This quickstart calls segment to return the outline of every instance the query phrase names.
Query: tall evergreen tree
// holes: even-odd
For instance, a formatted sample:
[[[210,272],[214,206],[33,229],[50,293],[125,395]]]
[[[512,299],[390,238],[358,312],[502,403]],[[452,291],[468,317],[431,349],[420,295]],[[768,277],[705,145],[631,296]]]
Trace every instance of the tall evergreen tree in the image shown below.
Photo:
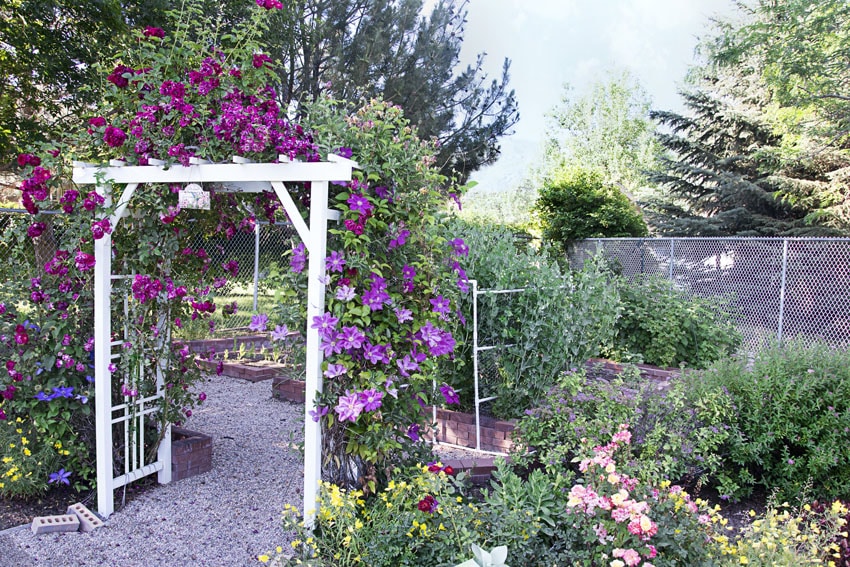
[[[280,74],[286,100],[294,103],[312,101],[324,90],[340,99],[355,102],[365,98],[379,97],[400,105],[423,138],[436,138],[440,144],[438,162],[444,173],[457,175],[463,181],[472,172],[495,161],[499,154],[499,138],[506,135],[519,118],[515,96],[509,88],[509,61],[505,59],[500,79],[490,81],[483,69],[484,55],[480,53],[473,64],[460,68],[459,56],[463,40],[467,0],[439,0],[428,15],[422,14],[423,0],[302,0],[288,5],[291,30],[270,28],[271,44],[279,46],[284,64]]]
[[[673,199],[654,203],[651,221],[658,233],[687,236],[756,236],[831,235],[840,231],[819,223],[810,213],[823,202],[795,203],[785,197],[790,187],[813,186],[829,182],[816,163],[797,162],[796,167],[789,167],[780,160],[782,137],[776,134],[756,108],[751,108],[725,94],[705,88],[683,93],[686,114],[654,110],[650,116],[670,131],[658,133],[659,141],[670,152],[662,161],[662,171],[651,175],[651,180],[665,188]]]

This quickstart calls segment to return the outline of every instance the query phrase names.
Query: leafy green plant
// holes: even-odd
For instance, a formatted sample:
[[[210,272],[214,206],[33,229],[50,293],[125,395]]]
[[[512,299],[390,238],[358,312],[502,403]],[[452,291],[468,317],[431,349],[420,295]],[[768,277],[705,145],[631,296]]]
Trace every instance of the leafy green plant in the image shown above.
[[[431,463],[400,474],[381,491],[369,497],[361,491],[349,491],[324,482],[319,497],[315,528],[311,534],[307,532],[295,507],[287,506],[283,517],[284,529],[297,535],[291,546],[294,556],[280,552],[261,556],[260,561],[276,565],[332,565],[340,567],[367,565],[371,567],[417,567],[423,565],[453,565],[465,558],[471,544],[482,539],[483,522],[478,518],[479,507],[461,494],[462,472],[455,480],[440,463]]]
[[[645,363],[661,366],[676,366],[683,364],[696,368],[704,368],[710,363],[734,352],[742,343],[742,336],[731,320],[722,302],[689,295],[671,285],[668,280],[658,277],[648,277],[629,282],[621,278],[618,288],[623,308],[616,325],[616,336],[613,347],[606,355],[619,360],[637,354]]]
[[[806,345],[791,343],[782,347],[763,350],[752,360],[733,358],[719,361],[705,371],[687,375],[687,386],[693,397],[727,394],[735,407],[729,440],[723,448],[727,455],[723,463],[723,472],[730,481],[724,494],[733,498],[748,495],[756,485],[768,490],[777,488],[781,499],[792,499],[810,479],[816,497],[822,498],[845,497],[850,480],[850,452],[845,437],[850,428],[850,353],[823,345]]]
[[[524,408],[532,407],[556,381],[560,372],[599,353],[599,345],[613,341],[613,329],[619,310],[618,290],[609,284],[607,273],[594,262],[589,262],[583,270],[575,272],[562,271],[553,251],[545,246],[539,251],[516,242],[512,231],[495,226],[458,222],[449,229],[462,235],[470,249],[466,274],[478,281],[482,290],[523,290],[512,293],[481,293],[478,300],[479,344],[499,348],[479,353],[481,365],[487,369],[481,382],[483,397],[497,396],[490,409],[494,415],[507,418],[518,417]],[[447,367],[447,371],[461,374],[457,383],[464,385],[462,402],[469,408],[472,404],[472,367],[460,368]],[[459,358],[471,357],[471,323],[465,329],[464,347]],[[468,300],[462,303],[463,314],[468,324],[472,318],[472,303]]]

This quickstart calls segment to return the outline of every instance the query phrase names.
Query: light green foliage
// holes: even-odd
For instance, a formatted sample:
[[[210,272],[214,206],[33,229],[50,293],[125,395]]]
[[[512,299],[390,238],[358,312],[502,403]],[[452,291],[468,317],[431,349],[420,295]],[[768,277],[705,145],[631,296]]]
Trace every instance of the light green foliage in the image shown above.
[[[640,212],[620,190],[605,181],[601,173],[576,166],[559,170],[544,182],[535,205],[536,212],[539,216],[544,238],[566,249],[572,241],[598,237],[626,237],[645,236],[648,230]]]
[[[605,352],[606,356],[619,360],[638,358],[643,362],[663,367],[685,365],[694,368],[703,368],[712,362],[735,352],[742,342],[742,335],[735,327],[722,301],[712,300],[690,295],[672,286],[665,278],[640,278],[630,283],[621,277],[618,287],[623,310],[616,324],[616,335],[613,349]]]
[[[520,293],[479,295],[479,345],[512,345],[505,348],[481,353],[482,361],[498,367],[498,377],[488,374],[484,396],[498,395],[492,406],[493,415],[516,418],[522,410],[532,406],[555,382],[561,371],[599,353],[599,344],[609,344],[613,338],[614,324],[620,311],[617,289],[609,284],[607,274],[592,261],[580,272],[563,272],[547,246],[537,251],[505,229],[486,225],[459,224],[450,231],[465,239],[470,247],[470,254],[466,264],[469,277],[478,280],[480,289],[525,289]],[[471,403],[472,382],[471,369],[466,366],[463,393],[465,403]],[[466,319],[466,345],[470,344],[472,310],[468,300],[463,306]],[[467,345],[464,356],[472,356]]]
[[[508,550],[506,546],[502,546],[494,547],[489,553],[472,543],[471,548],[474,558],[460,564],[455,567],[510,567],[505,563],[508,554]]]
[[[846,440],[846,433],[850,427],[850,353],[820,345],[808,347],[791,343],[780,349],[770,349],[760,352],[751,363],[742,358],[721,360],[705,371],[687,375],[691,399],[726,392],[737,411],[729,424],[731,434],[726,444],[723,474],[729,479],[723,493],[733,497],[746,496],[757,486],[770,490],[776,488],[781,499],[792,499],[810,479],[816,497],[846,497],[850,478],[850,452]]]
[[[550,114],[546,153],[542,173],[544,179],[552,177],[561,169],[580,166],[600,173],[604,182],[613,185],[631,198],[641,198],[651,192],[646,179],[646,172],[655,168],[662,148],[654,136],[654,125],[649,118],[650,99],[636,78],[626,71],[620,71],[594,83],[583,96],[573,99],[567,86],[561,102]]]

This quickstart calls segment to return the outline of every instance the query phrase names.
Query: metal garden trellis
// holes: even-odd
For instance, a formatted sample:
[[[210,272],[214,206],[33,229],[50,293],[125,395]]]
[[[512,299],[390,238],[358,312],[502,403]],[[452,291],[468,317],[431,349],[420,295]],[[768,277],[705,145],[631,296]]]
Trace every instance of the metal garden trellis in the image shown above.
[[[73,181],[79,185],[96,185],[108,206],[113,204],[111,185],[124,185],[124,189],[110,222],[116,231],[138,185],[148,183],[191,184],[213,183],[221,184],[221,191],[238,192],[274,191],[284,208],[309,253],[306,344],[306,366],[304,506],[305,521],[312,523],[321,471],[321,427],[308,416],[316,395],[322,388],[322,352],[319,347],[318,329],[311,329],[309,322],[324,311],[325,286],[323,282],[327,241],[327,220],[339,220],[339,211],[328,210],[328,184],[332,181],[349,181],[357,163],[332,154],[327,162],[294,162],[281,155],[278,163],[257,163],[235,156],[232,163],[210,163],[194,157],[189,166],[173,165],[167,168],[160,161],[144,166],[129,166],[120,161],[111,161],[108,166],[75,163]],[[118,356],[111,352],[121,341],[112,341],[111,304],[112,281],[125,276],[112,274],[112,236],[106,235],[95,243],[94,296],[95,391],[97,478],[98,512],[107,517],[114,511],[113,490],[156,472],[160,483],[171,482],[171,451],[170,432],[166,431],[158,451],[156,462],[144,465],[144,457],[131,468],[126,462],[124,475],[114,476],[112,452],[112,424],[124,422],[125,436],[129,421],[127,409],[133,402],[139,406],[135,416],[140,417],[153,410],[143,407],[160,397],[164,384],[164,376],[157,371],[157,395],[112,407],[110,361]],[[284,184],[288,182],[311,182],[311,194],[308,227]],[[113,412],[122,410],[125,416],[113,418]]]

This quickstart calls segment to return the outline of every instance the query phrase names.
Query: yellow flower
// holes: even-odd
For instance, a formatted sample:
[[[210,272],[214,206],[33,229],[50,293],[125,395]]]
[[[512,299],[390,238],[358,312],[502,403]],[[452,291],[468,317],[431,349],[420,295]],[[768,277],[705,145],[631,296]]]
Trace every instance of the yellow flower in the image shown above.
[[[22,445],[27,445],[29,442],[27,438],[26,437],[22,437],[21,440]]]
[[[268,555],[263,554],[258,557],[258,560],[262,563],[267,563],[269,560],[270,559]]]
[[[742,564],[748,564],[749,562],[748,558],[744,556],[740,556],[739,559],[739,563]]]
[[[31,452],[28,448],[24,448],[23,451],[24,455],[27,456],[31,456],[32,453]]]

